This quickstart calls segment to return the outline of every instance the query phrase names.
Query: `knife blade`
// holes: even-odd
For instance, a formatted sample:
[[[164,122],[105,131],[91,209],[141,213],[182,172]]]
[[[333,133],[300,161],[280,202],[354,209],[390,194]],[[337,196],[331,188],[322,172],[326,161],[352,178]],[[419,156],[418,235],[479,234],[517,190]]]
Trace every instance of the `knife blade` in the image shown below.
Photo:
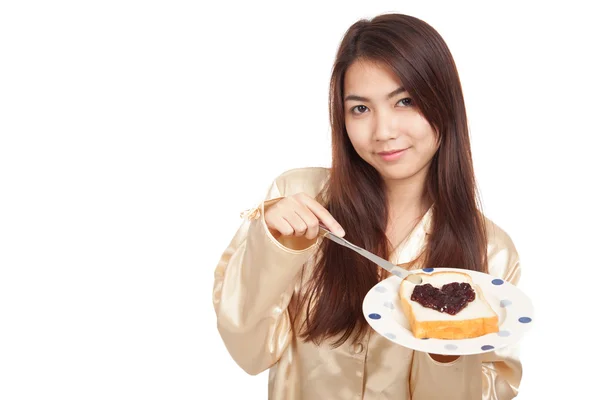
[[[324,231],[324,236],[334,242],[343,246],[347,247],[373,262],[394,275],[400,278],[405,279],[413,283],[418,284],[422,284],[422,278],[412,273],[407,270],[396,265],[356,245],[334,234],[321,224],[320,229]]]

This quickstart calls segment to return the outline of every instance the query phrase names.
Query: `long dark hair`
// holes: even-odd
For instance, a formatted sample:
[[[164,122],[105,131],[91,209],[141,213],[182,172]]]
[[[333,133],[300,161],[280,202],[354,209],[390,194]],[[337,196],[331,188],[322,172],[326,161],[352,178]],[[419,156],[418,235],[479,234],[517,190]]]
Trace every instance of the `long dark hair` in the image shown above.
[[[349,66],[358,59],[373,61],[390,68],[401,80],[419,111],[437,132],[440,146],[431,163],[426,184],[428,195],[433,202],[432,231],[427,240],[427,246],[419,261],[423,266],[461,268],[487,272],[487,261],[485,221],[480,211],[472,162],[466,112],[460,80],[452,55],[442,37],[428,24],[414,17],[396,14],[383,14],[371,20],[361,20],[353,24],[345,34],[338,50],[331,77],[329,101],[332,136],[332,164],[329,180],[318,197],[346,230],[347,239],[387,259],[390,251],[385,231],[388,218],[387,201],[382,179],[377,171],[358,155],[351,144],[345,127],[343,97],[344,77]],[[308,312],[302,327],[301,338],[319,343],[324,339],[339,336],[333,345],[338,347],[354,333],[357,338],[366,333],[367,325],[362,312],[362,301],[368,290],[380,280],[378,269],[369,261],[349,250],[328,241],[323,242],[306,290],[302,295],[299,304],[307,307]]]

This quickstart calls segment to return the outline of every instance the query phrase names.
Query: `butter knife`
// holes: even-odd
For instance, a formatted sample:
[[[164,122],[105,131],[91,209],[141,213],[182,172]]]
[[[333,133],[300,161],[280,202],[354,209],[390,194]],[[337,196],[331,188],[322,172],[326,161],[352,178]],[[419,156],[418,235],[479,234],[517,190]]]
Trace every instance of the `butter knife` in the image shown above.
[[[409,272],[409,271],[394,264],[360,247],[355,245],[348,241],[334,234],[321,224],[320,229],[324,232],[324,236],[334,242],[351,249],[366,258],[378,265],[387,271],[400,278],[405,279],[415,284],[421,284],[423,279],[419,276]]]

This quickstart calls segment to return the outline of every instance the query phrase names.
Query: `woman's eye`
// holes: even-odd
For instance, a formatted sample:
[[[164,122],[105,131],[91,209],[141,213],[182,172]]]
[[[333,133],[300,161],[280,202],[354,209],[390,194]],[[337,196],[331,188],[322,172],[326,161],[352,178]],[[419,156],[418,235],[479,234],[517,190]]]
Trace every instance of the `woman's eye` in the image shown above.
[[[363,105],[360,105],[353,107],[351,111],[354,113],[362,114],[363,113],[367,111],[369,109],[365,106]]]
[[[396,104],[401,104],[403,106],[411,106],[412,104],[412,99],[410,98],[403,98]]]

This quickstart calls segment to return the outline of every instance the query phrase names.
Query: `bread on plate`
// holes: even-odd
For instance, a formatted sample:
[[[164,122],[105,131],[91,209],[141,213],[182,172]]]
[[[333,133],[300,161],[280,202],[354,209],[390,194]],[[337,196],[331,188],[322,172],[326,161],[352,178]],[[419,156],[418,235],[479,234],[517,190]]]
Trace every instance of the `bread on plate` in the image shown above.
[[[466,273],[445,271],[428,274],[424,273],[418,273],[424,280],[419,286],[407,280],[402,281],[399,290],[399,295],[403,311],[409,321],[412,332],[416,338],[459,339],[474,338],[499,331],[498,322],[498,317],[486,299],[480,287],[474,283],[471,277]]]

